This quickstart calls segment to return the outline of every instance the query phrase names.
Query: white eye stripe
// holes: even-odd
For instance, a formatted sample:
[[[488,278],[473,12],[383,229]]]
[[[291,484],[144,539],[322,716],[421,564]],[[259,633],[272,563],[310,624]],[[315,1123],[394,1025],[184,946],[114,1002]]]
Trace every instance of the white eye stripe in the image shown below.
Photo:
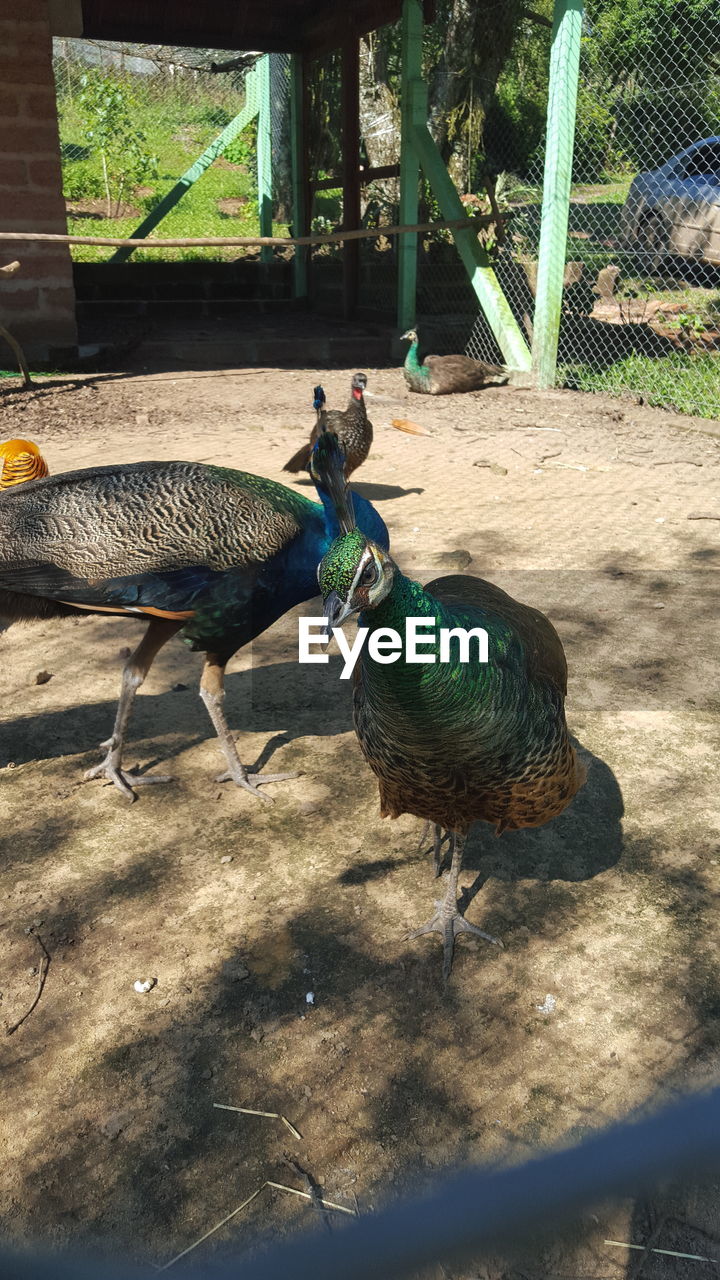
[[[347,599],[351,601],[359,584],[363,572],[369,563],[374,563],[374,557],[371,548],[367,547],[363,553],[355,573]]]

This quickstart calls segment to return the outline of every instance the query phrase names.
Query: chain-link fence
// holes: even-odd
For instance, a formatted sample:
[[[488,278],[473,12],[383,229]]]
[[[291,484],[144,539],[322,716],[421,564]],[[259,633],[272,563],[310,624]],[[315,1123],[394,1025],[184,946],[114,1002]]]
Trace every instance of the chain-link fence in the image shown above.
[[[557,383],[583,389],[634,393],[654,404],[705,416],[720,416],[720,98],[720,10],[714,0],[638,0],[631,8],[604,0],[588,0],[584,18]],[[487,215],[493,211],[490,188],[506,225],[481,232],[497,276],[528,343],[532,343],[540,232],[553,4],[538,3],[521,18],[505,68],[466,102],[461,143],[450,157],[451,170],[466,207]],[[502,354],[481,310],[448,231],[419,237],[417,319],[424,351],[466,351],[477,358],[501,362]],[[384,28],[361,42],[361,118],[363,162],[372,168],[399,162],[399,29]],[[360,305],[393,319],[397,296],[397,239],[362,243]],[[339,171],[339,107],[327,90],[339,77],[329,58],[313,66],[313,112],[322,121],[313,159],[318,177]],[[431,128],[436,134],[453,71],[443,65],[441,49],[446,29],[439,23],[425,30],[425,73],[429,83]],[[399,221],[398,179],[386,177],[363,188],[363,224]],[[315,250],[317,297],[335,297],[341,285],[341,248]],[[324,188],[314,196],[314,229],[328,230],[342,220],[341,192]],[[422,182],[420,220],[443,217],[428,183]]]
[[[54,59],[68,232],[86,235],[129,237],[242,111],[247,98],[248,76],[260,55],[69,39],[54,40]],[[188,184],[180,200],[163,218],[158,235],[167,238],[258,235],[256,118],[229,142],[200,176]],[[274,215],[279,234],[287,234],[289,191],[288,131],[289,93],[288,59],[283,55],[270,56],[270,110],[273,143]],[[165,250],[164,258],[237,258],[237,249],[214,248]],[[76,260],[103,261],[111,255],[107,249],[75,245],[72,252]],[[150,256],[137,249],[134,260]]]
[[[720,138],[720,9],[711,3],[665,3],[633,5],[624,18],[619,6],[590,0],[585,9],[559,352],[558,385],[639,395],[652,404],[709,417],[720,417]],[[506,243],[496,255],[495,268],[515,314],[531,341],[540,231],[551,30],[530,20],[522,28],[486,115],[482,143],[488,167],[497,177],[497,202],[509,217]],[[467,347],[468,354],[495,361],[501,355],[482,315],[477,317]]]

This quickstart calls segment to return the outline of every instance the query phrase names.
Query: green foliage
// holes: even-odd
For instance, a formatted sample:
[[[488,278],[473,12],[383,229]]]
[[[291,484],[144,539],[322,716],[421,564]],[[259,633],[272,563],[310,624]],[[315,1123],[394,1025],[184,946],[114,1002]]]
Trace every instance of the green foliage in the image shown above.
[[[63,193],[66,199],[72,201],[78,201],[86,199],[93,199],[102,196],[104,190],[102,178],[94,169],[91,163],[83,161],[73,163],[63,162]]]
[[[596,87],[581,83],[578,92],[578,103],[573,164],[573,177],[575,181],[586,182],[598,179],[603,175],[610,158],[613,117],[612,106]]]
[[[94,71],[88,71],[81,78],[78,102],[85,119],[85,138],[91,149],[100,153],[106,197],[108,217],[119,214],[124,197],[133,187],[157,174],[157,157],[148,152],[145,135],[135,122],[136,103],[129,89],[116,78]]]
[[[662,406],[676,411],[716,419],[720,417],[720,356],[711,354],[689,355],[675,353],[662,358],[634,355],[616,362],[606,369],[598,369],[596,365],[586,364],[573,366],[565,370],[565,385],[581,390],[596,391],[641,393],[648,404]]]
[[[257,118],[256,116],[226,149],[224,154],[227,161],[244,167],[247,172],[256,173],[257,159]]]

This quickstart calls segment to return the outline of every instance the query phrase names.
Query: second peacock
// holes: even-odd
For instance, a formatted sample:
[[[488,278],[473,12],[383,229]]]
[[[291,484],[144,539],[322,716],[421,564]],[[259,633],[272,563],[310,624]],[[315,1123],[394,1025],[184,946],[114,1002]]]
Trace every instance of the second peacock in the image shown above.
[[[382,816],[415,815],[435,825],[436,874],[443,839],[450,839],[451,862],[446,894],[431,919],[409,937],[439,931],[443,940],[443,975],[450,976],[456,935],[464,931],[497,942],[465,919],[458,902],[458,881],[467,831],[476,819],[494,824],[496,831],[541,826],[564,810],[585,780],[585,771],[569,740],[564,708],[568,670],[561,642],[547,617],[480,578],[456,575],[439,578],[424,587],[404,576],[386,551],[355,528],[334,543],[319,566],[319,581],[329,628],[338,627],[354,613],[369,632],[354,674],[354,721],[363,754],[378,779]],[[455,642],[445,663],[437,643],[428,645],[425,661],[373,657],[372,634],[390,629],[403,636],[407,618],[427,619],[439,637],[440,629],[482,629],[488,637],[488,662],[472,647],[463,662]]]

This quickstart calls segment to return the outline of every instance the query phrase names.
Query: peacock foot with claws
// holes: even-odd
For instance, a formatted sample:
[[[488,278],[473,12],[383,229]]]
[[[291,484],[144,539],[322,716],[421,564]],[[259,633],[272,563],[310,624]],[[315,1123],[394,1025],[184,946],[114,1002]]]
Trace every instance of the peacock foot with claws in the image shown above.
[[[267,803],[274,804],[272,798],[259,790],[260,786],[269,783],[281,782],[298,778],[300,774],[295,772],[274,774],[250,773],[238,759],[237,764],[216,777],[215,781],[219,783],[231,781]]]
[[[443,937],[443,979],[447,982],[452,969],[455,939],[461,933],[468,933],[502,948],[502,941],[488,934],[476,926],[469,923],[452,903],[446,899],[435,903],[436,911],[430,920],[406,936],[408,941],[436,931]]]
[[[132,803],[138,798],[133,788],[138,786],[169,783],[173,781],[172,776],[144,774],[122,768],[121,749],[112,738],[100,745],[108,751],[102,762],[84,773],[84,781],[102,778],[111,783]]]

